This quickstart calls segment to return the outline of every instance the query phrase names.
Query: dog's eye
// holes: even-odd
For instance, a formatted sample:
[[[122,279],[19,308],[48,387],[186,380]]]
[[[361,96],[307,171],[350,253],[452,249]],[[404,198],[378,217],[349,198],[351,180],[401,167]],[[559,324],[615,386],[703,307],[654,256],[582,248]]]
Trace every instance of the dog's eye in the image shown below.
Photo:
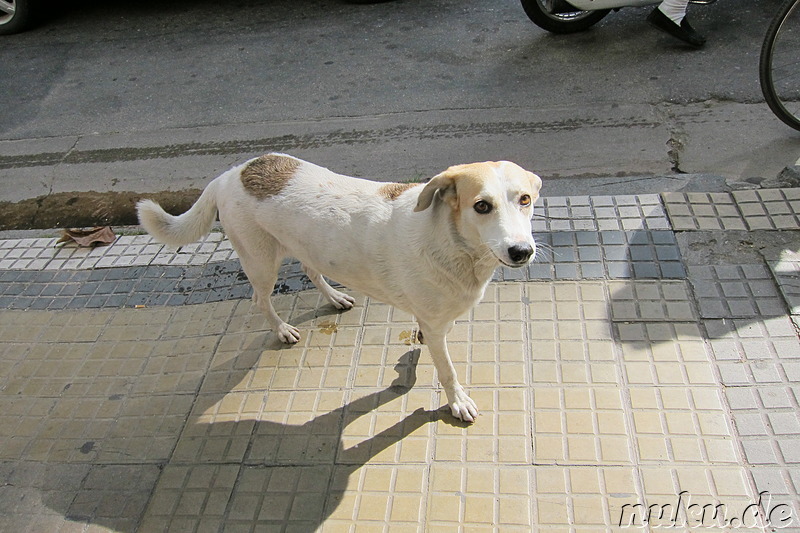
[[[488,202],[483,200],[480,200],[473,205],[474,209],[477,213],[482,214],[486,214],[492,211],[492,205]]]
[[[525,194],[520,197],[519,204],[523,207],[527,207],[531,205],[531,198],[529,195]]]

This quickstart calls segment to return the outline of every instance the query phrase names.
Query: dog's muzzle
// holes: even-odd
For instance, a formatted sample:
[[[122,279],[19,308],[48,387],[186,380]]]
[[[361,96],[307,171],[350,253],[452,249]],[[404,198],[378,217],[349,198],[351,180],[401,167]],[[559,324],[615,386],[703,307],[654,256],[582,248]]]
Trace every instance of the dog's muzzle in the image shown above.
[[[527,264],[534,252],[533,247],[526,243],[524,244],[517,244],[508,248],[507,250],[509,259],[513,262],[514,266],[522,266]]]

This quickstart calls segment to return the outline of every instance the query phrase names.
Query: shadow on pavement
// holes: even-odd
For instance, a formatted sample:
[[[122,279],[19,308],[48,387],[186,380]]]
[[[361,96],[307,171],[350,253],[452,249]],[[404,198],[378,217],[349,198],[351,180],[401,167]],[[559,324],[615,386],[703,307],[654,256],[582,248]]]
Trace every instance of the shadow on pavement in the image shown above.
[[[189,419],[170,437],[175,446],[160,463],[147,458],[147,444],[142,444],[144,451],[128,448],[132,455],[140,454],[143,459],[126,458],[108,438],[85,444],[87,453],[97,451],[119,457],[117,461],[96,460],[89,463],[18,461],[0,465],[0,530],[57,531],[72,530],[64,521],[101,526],[121,532],[171,530],[215,523],[221,526],[231,521],[281,529],[313,531],[342,505],[350,476],[375,457],[425,425],[440,419],[453,424],[443,412],[418,409],[370,437],[347,448],[342,437],[347,427],[361,417],[407,394],[416,382],[416,367],[421,350],[406,351],[395,366],[398,376],[389,387],[358,398],[297,426],[255,419],[224,421],[225,416],[213,416],[211,423],[202,420],[231,391],[196,394]],[[261,336],[219,366],[238,369],[229,374],[228,384],[238,385],[263,353],[265,335]],[[147,440],[154,430],[146,419],[137,427],[122,429],[132,440]],[[252,492],[254,476],[264,482],[265,486]],[[144,404],[159,402],[158,396],[136,399]],[[176,477],[185,474],[184,485],[174,486]],[[196,485],[198,477],[211,472],[215,474]],[[250,395],[269,395],[271,391],[253,390]],[[118,418],[108,421],[112,426],[126,423]],[[201,382],[190,385],[196,391],[201,390]],[[295,479],[294,485],[285,483],[285,479]]]

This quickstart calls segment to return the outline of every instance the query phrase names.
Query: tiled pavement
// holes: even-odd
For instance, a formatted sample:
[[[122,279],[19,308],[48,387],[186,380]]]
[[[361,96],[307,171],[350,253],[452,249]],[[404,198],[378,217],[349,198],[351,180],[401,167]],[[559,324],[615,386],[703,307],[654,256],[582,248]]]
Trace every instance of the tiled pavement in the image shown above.
[[[414,344],[414,317],[358,295],[356,308],[342,314],[323,304],[295,264],[287,263],[276,291],[277,308],[305,334],[299,346],[280,346],[248,299],[251,290],[223,233],[214,233],[204,242],[175,251],[153,243],[147,236],[122,236],[110,248],[53,248],[54,239],[0,240],[0,531],[292,531],[612,531],[703,526],[736,531],[800,530],[800,343],[796,327],[800,289],[800,193],[789,189],[726,193],[552,198],[541,200],[534,230],[544,248],[539,260],[524,271],[499,270],[481,305],[457,324],[449,339],[456,368],[483,412],[475,424],[464,427],[439,409],[444,401],[425,347]],[[744,243],[751,243],[750,253],[722,253]],[[759,248],[758,243],[777,237],[783,245]]]

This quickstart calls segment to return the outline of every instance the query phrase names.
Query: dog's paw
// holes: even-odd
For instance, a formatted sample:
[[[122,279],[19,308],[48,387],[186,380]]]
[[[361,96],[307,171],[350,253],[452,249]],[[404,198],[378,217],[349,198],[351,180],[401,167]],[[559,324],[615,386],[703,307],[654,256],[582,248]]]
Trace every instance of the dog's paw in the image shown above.
[[[355,304],[355,299],[351,296],[344,293],[338,291],[334,291],[331,295],[330,300],[331,304],[336,308],[340,310],[348,310],[352,308]]]
[[[460,388],[455,391],[452,401],[449,401],[449,406],[454,417],[468,423],[474,422],[477,417],[479,412],[476,403]]]
[[[295,327],[287,323],[282,323],[278,328],[277,333],[280,340],[284,343],[289,344],[293,344],[297,343],[300,339],[300,331]]]

